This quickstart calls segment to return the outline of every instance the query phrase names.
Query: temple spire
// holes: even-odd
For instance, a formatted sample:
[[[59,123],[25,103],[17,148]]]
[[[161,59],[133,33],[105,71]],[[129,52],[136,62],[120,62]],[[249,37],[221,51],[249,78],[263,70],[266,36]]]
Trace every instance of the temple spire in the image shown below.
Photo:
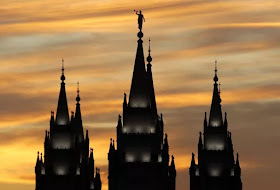
[[[191,166],[195,166],[195,154],[193,152],[192,155]]]
[[[149,46],[148,53],[147,62],[150,64],[152,62],[151,51],[150,43],[151,41],[149,37]]]
[[[167,134],[165,134],[164,145],[163,143],[162,157],[162,161],[164,164],[164,165],[168,166],[169,162],[169,151],[168,138]]]
[[[239,155],[237,152],[236,158],[236,162],[234,172],[235,176],[241,176],[241,170],[239,160]]]
[[[77,100],[76,106],[75,119],[77,119],[81,120],[81,116],[80,103],[79,103],[81,99],[79,93],[80,92],[79,87],[79,82],[77,82],[77,93],[76,102]]]
[[[56,123],[59,125],[67,125],[69,122],[69,116],[67,100],[65,88],[65,82],[64,84],[65,79],[64,70],[64,59],[62,59],[62,65],[61,86],[59,97],[57,109],[56,118]]]
[[[147,59],[146,59],[148,63],[147,66],[147,83],[149,90],[150,99],[151,107],[153,113],[156,119],[157,115],[157,109],[155,95],[154,87],[153,83],[152,68],[151,70],[152,65],[151,64],[152,60],[151,53],[151,48],[150,43],[151,41],[149,37],[149,44],[148,55]]]
[[[127,97],[126,93],[124,93],[124,97],[123,106],[126,107],[127,105]]]
[[[199,146],[203,145],[202,144],[202,134],[203,133],[199,132]]]
[[[222,126],[223,122],[222,116],[221,103],[220,92],[219,94],[218,86],[217,81],[218,83],[217,68],[217,61],[215,61],[215,75],[213,79],[214,81],[214,85],[212,101],[210,113],[209,122],[209,126],[212,127],[217,127]]]
[[[37,153],[37,158],[36,165],[39,165],[40,160],[39,157],[39,150]]]
[[[118,117],[118,123],[117,128],[122,128],[122,119],[121,121],[122,118],[120,114]]]
[[[141,38],[143,37],[143,32],[141,31],[142,27],[138,33],[138,38],[139,36],[138,42],[134,67],[133,75],[132,80],[129,98],[129,107],[140,107],[144,108],[149,106],[148,96],[147,91],[147,84],[146,86],[147,81],[145,64],[143,48],[143,42]]]
[[[239,160],[239,154],[237,152],[236,159],[236,167],[240,167]]]
[[[225,112],[224,127],[225,126],[229,125],[228,124],[227,117],[227,112]]]
[[[41,152],[41,158],[40,161],[42,165],[43,163],[43,157]]]
[[[172,154],[171,158],[171,162],[170,167],[173,169],[175,169],[175,165],[174,156]]]

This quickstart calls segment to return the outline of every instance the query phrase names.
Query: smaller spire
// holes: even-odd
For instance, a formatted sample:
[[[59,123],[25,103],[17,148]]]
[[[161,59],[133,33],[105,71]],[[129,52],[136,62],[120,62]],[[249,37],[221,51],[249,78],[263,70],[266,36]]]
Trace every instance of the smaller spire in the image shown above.
[[[148,54],[147,61],[150,65],[150,62],[152,62],[151,51],[150,45],[150,41],[151,41],[149,37],[149,45]]]
[[[96,173],[94,181],[94,189],[98,189],[97,190],[101,189],[102,185],[100,174],[100,169],[98,168],[96,168]]]
[[[124,98],[123,105],[126,106],[127,106],[127,96],[125,92],[124,94]]]
[[[39,157],[39,150],[37,153],[37,163],[35,164],[39,164],[39,160],[40,162]]]
[[[93,175],[94,170],[94,161],[93,148],[90,148],[90,153],[89,162],[90,172],[93,176],[94,174]]]
[[[41,157],[40,162],[43,163],[42,153],[41,152]]]
[[[164,145],[167,146],[168,146],[168,136],[169,135],[165,134]]]
[[[53,122],[54,122],[54,113],[55,112],[51,111],[51,117],[50,121]]]
[[[111,137],[110,140],[109,152],[113,151],[113,139]]]
[[[67,100],[65,86],[65,82],[64,82],[66,78],[65,79],[64,70],[64,59],[62,59],[62,66],[61,85],[58,102],[56,116],[56,123],[59,125],[67,125],[69,122],[69,116]]]
[[[195,154],[193,152],[192,155],[191,166],[194,166],[195,164]]]
[[[93,148],[90,148],[90,159],[93,160],[94,160],[93,157]]]
[[[225,126],[229,125],[228,124],[227,117],[227,112],[225,112],[224,127]]]
[[[218,89],[220,95],[221,91],[221,83],[219,83],[219,91]]]
[[[170,166],[173,168],[175,168],[175,164],[174,157],[172,154],[171,158],[171,162]]]
[[[207,127],[207,113],[205,112],[204,125],[204,127]]]
[[[117,128],[121,128],[122,126],[122,119],[121,121],[122,118],[120,114],[118,117],[118,123]]]
[[[239,154],[237,152],[236,159],[236,166],[239,167],[240,167],[239,160]]]
[[[221,100],[219,91],[218,86],[217,65],[217,61],[215,61],[215,75],[213,79],[214,81],[214,86],[212,100],[210,112],[209,122],[209,126],[212,127],[219,127],[223,125],[223,119],[221,107]]]
[[[81,112],[80,103],[79,103],[81,99],[79,93],[80,93],[79,86],[79,82],[77,82],[77,94],[76,101],[77,101],[76,105],[75,118],[78,122],[77,124],[82,128],[82,119]]]
[[[42,164],[39,158],[39,150],[37,153],[37,159],[35,169],[36,174],[41,174],[41,170]]]
[[[203,133],[199,132],[199,145],[202,145],[202,134]]]

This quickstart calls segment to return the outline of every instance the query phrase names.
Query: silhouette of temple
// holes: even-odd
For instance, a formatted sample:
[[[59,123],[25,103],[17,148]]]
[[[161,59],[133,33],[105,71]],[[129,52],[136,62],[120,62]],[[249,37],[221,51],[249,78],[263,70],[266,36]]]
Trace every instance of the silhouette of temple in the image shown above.
[[[192,152],[192,157],[191,164],[189,169],[190,181],[190,190],[242,190],[241,173],[241,169],[239,163],[239,157],[237,152],[236,162],[234,159],[234,153],[231,134],[228,130],[227,112],[225,113],[224,122],[223,119],[221,107],[220,89],[218,87],[217,65],[215,65],[214,87],[211,107],[209,120],[207,123],[207,116],[205,111],[204,125],[204,129],[203,138],[201,132],[199,133],[198,152],[198,165],[195,161],[195,156]]]
[[[176,172],[173,155],[170,163],[169,148],[167,134],[164,135],[164,128],[163,115],[158,116],[152,75],[151,64],[152,60],[150,46],[149,47],[149,54],[147,58],[148,63],[146,68],[143,50],[142,31],[142,24],[140,20],[138,38],[139,36],[130,92],[128,103],[126,94],[124,94],[123,109],[123,118],[119,115],[116,129],[117,137],[116,146],[114,140],[111,139],[108,156],[109,165],[108,172],[108,180],[109,190],[175,190]]]
[[[77,90],[76,105],[76,111],[72,113],[70,121],[69,118],[68,107],[65,86],[64,66],[62,66],[61,85],[56,115],[55,117],[53,112],[51,112],[50,127],[49,131],[46,130],[44,148],[44,161],[41,154],[41,159],[39,156],[39,151],[35,168],[36,180],[36,190],[59,190],[63,189],[72,190],[101,190],[101,185],[100,172],[97,167],[94,173],[95,168],[92,147],[89,154],[89,140],[88,131],[86,131],[86,135],[84,135],[80,105],[79,86]]]

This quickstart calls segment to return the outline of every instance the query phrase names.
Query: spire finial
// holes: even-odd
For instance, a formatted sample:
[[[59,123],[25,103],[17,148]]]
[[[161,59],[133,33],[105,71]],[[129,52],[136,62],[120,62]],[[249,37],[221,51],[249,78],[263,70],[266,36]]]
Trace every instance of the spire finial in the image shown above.
[[[62,57],[62,74],[64,74],[64,59]]]
[[[151,51],[150,45],[150,41],[151,41],[149,37],[149,45],[148,54],[147,61],[148,63],[152,62]]]
[[[216,84],[218,80],[217,73],[217,60],[215,60],[215,75],[213,79],[215,82]]]
[[[77,83],[77,94],[76,101],[79,102],[81,100],[79,94],[80,90],[79,92],[79,80]]]
[[[65,79],[64,72],[64,59],[62,57],[62,70],[61,68],[62,72],[61,79],[63,83]]]
[[[219,93],[221,93],[221,84],[219,82]]]
[[[217,60],[215,60],[215,75],[217,72]]]
[[[151,41],[149,36],[149,48],[148,52],[150,53],[151,52],[150,45],[150,41]]]

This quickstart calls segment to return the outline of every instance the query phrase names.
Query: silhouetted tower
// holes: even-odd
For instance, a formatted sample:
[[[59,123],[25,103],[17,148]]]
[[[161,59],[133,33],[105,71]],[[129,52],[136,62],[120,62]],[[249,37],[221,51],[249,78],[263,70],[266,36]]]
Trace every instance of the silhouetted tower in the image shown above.
[[[163,139],[164,131],[163,115],[158,116],[154,89],[151,63],[152,61],[150,43],[147,60],[148,63],[146,68],[143,50],[143,42],[142,40],[143,34],[141,29],[138,34],[138,41],[135,61],[130,92],[128,102],[126,93],[124,94],[123,109],[123,117],[118,116],[118,123],[116,129],[117,137],[116,146],[113,139],[110,140],[108,159],[109,160],[108,177],[109,190],[175,190],[176,182],[176,171],[174,157],[169,162],[169,148],[167,134]]]
[[[224,122],[222,116],[220,90],[218,87],[217,62],[215,62],[215,66],[214,87],[211,108],[210,113],[209,122],[207,122],[207,116],[205,111],[204,124],[204,129],[203,138],[201,132],[199,133],[198,152],[198,164],[195,163],[195,156],[192,152],[192,157],[191,164],[189,169],[190,181],[190,190],[242,190],[241,173],[238,154],[237,153],[236,163],[234,159],[234,154],[232,141],[231,134],[228,130],[227,112],[225,116]]]
[[[101,183],[99,171],[94,174],[94,168],[93,149],[91,149],[89,157],[89,145],[88,130],[86,133],[86,139],[84,136],[81,112],[80,103],[79,85],[78,83],[76,102],[76,111],[71,113],[71,120],[69,120],[68,106],[65,87],[64,60],[62,60],[62,66],[61,85],[56,116],[54,116],[54,111],[51,112],[50,127],[50,131],[46,130],[44,146],[44,162],[41,154],[41,160],[39,157],[39,151],[35,168],[36,180],[36,190],[59,190],[63,189],[72,190],[101,190]]]

